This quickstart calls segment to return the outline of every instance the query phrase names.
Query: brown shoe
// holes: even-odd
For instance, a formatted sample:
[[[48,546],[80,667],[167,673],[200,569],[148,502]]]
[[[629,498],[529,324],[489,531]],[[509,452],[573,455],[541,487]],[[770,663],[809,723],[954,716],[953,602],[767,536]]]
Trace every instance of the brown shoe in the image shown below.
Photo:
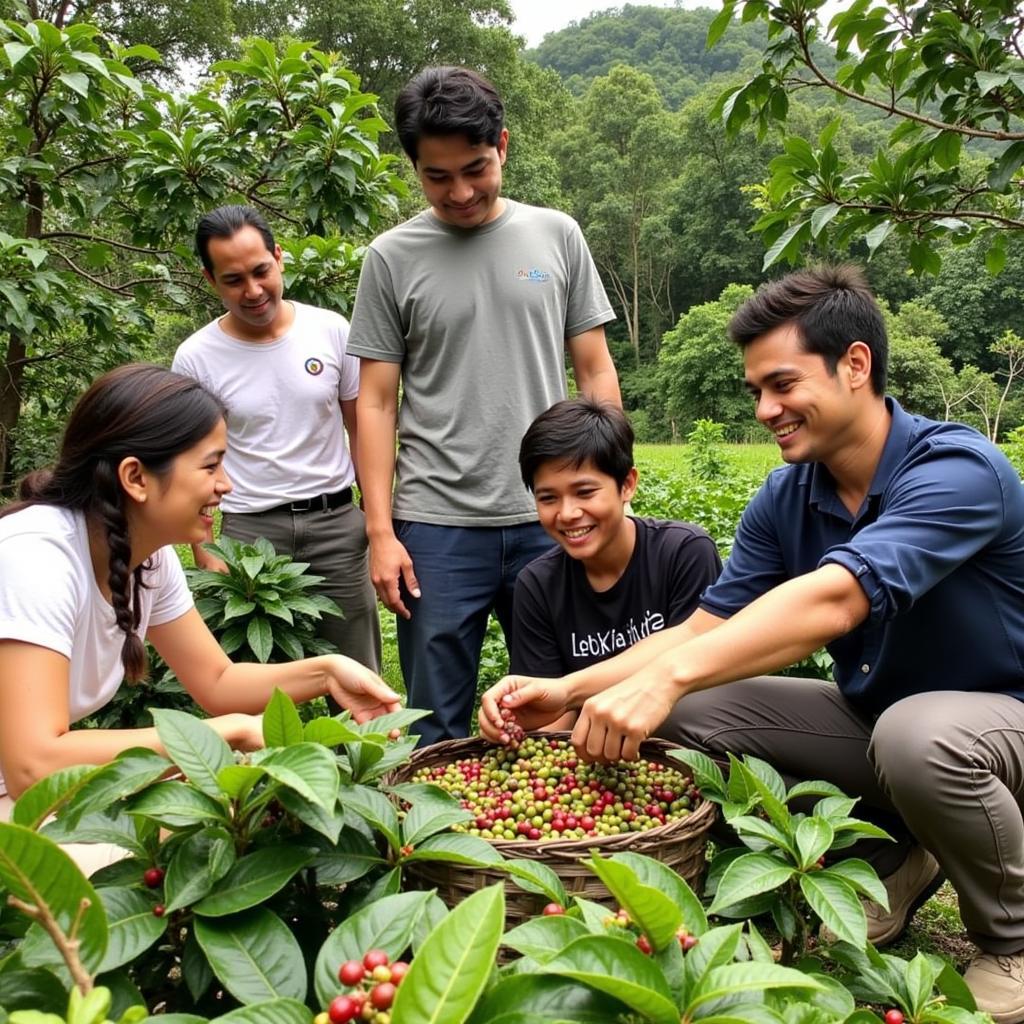
[[[972,961],[964,975],[964,980],[976,1000],[978,1010],[989,1013],[996,1024],[1022,1024],[1024,1020],[1024,951],[1007,955],[984,953],[978,956]]]
[[[867,921],[867,938],[874,946],[884,946],[896,940],[905,931],[917,909],[940,887],[944,880],[938,863],[926,849],[915,845],[897,870],[882,880],[888,896],[890,910],[885,910],[881,904],[867,900],[862,901]],[[822,940],[829,943],[835,942],[837,937],[823,926],[819,933]]]

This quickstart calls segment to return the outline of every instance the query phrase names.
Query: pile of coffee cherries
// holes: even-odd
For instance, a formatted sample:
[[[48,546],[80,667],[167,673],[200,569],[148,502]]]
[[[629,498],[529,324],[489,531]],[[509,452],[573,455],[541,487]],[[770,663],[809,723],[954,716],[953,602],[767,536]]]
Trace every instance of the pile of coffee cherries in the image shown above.
[[[327,1009],[314,1018],[314,1024],[346,1024],[353,1021],[371,1024],[390,1024],[391,1018],[390,1010],[399,985],[409,968],[408,964],[402,961],[391,962],[387,953],[379,949],[371,949],[365,953],[362,960],[349,960],[341,964],[338,970],[339,981],[349,990],[333,999]]]
[[[489,840],[537,841],[582,839],[640,832],[687,817],[701,796],[689,777],[672,768],[645,760],[604,765],[581,762],[568,741],[541,735],[524,737],[515,748],[500,747],[480,757],[462,759],[447,765],[421,768],[413,781],[434,783],[458,799],[473,816],[472,820],[452,827]]]

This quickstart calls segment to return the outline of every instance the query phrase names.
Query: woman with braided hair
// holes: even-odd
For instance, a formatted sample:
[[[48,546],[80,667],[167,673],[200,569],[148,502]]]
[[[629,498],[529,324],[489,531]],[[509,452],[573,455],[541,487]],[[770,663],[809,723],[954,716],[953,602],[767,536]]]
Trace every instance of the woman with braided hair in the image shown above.
[[[124,677],[133,682],[145,675],[144,637],[149,639],[192,696],[213,717],[207,722],[236,750],[262,747],[261,712],[276,686],[298,702],[329,694],[360,722],[398,708],[399,697],[373,672],[344,655],[326,655],[282,665],[232,664],[195,609],[172,544],[202,541],[222,496],[232,488],[221,464],[227,439],[224,412],[219,400],[194,380],[155,366],[133,363],[101,376],[81,397],[71,415],[55,468],[30,474],[21,484],[20,501],[0,511],[0,770],[0,816],[7,818],[11,800],[35,781],[64,766],[106,762],[128,747],[162,748],[154,728],[70,730],[70,725],[108,703]]]

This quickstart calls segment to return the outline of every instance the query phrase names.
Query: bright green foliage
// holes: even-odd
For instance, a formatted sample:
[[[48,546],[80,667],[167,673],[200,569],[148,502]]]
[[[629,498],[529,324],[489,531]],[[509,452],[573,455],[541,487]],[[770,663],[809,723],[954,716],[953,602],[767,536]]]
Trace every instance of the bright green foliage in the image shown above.
[[[1018,5],[1012,0],[983,0],[957,8],[936,0],[905,0],[885,5],[856,0],[822,25],[823,0],[726,0],[707,37],[713,46],[741,10],[743,21],[767,22],[769,41],[759,74],[723,94],[717,107],[730,132],[753,120],[764,131],[773,122],[786,122],[792,90],[813,87],[883,113],[896,123],[886,144],[864,170],[844,159],[835,139],[838,119],[812,142],[793,133],[785,140],[785,154],[770,163],[769,210],[757,224],[766,245],[765,268],[782,258],[794,262],[812,241],[828,237],[839,247],[862,237],[871,253],[894,231],[909,240],[909,259],[916,273],[937,273],[941,266],[938,242],[950,236],[961,242],[976,236],[986,240],[986,267],[995,274],[1006,264],[1006,233],[1024,228],[1020,170],[1024,162],[1024,63],[1016,43]],[[834,45],[840,67],[834,72],[822,65],[818,43]]]
[[[184,307],[208,295],[198,276],[190,243],[197,219],[212,206],[229,201],[252,201],[293,235],[374,229],[382,212],[394,209],[400,185],[391,168],[393,157],[380,155],[376,139],[386,126],[377,115],[373,96],[360,92],[356,78],[333,57],[296,42],[279,51],[267,41],[253,40],[240,58],[215,65],[213,76],[190,96],[173,96],[134,76],[131,66],[160,60],[151,46],[120,47],[86,23],[64,28],[39,20],[0,22],[0,114],[6,127],[0,152],[0,294],[6,342],[0,379],[0,471],[9,480],[13,467],[11,439],[23,410],[46,394],[35,382],[37,369],[62,367],[64,399],[78,389],[68,385],[128,358],[161,302]],[[341,290],[350,288],[357,253],[338,244],[316,278],[296,287],[306,298],[337,306]],[[295,245],[305,267],[311,264],[301,243]]]
[[[312,654],[332,653],[334,647],[314,634],[316,624],[323,615],[343,615],[336,603],[324,595],[309,592],[324,578],[306,573],[309,564],[293,562],[288,555],[278,555],[271,544],[262,537],[250,545],[222,536],[217,543],[206,547],[228,566],[228,573],[194,569],[188,571],[190,585],[197,598],[196,607],[226,653],[238,660],[264,662],[297,660]]]
[[[769,912],[783,939],[782,963],[794,963],[807,953],[808,941],[820,920],[841,939],[860,949],[866,944],[866,918],[858,897],[862,896],[888,905],[886,893],[872,868],[864,861],[847,858],[825,868],[825,854],[848,847],[860,838],[890,838],[881,828],[849,816],[856,801],[845,797],[833,784],[822,781],[803,781],[787,790],[780,776],[768,763],[746,755],[741,761],[730,755],[731,772],[727,781],[711,758],[694,751],[675,751],[671,754],[690,768],[704,797],[722,806],[723,815],[749,852],[733,849],[722,850],[713,864],[708,887],[715,893],[710,912],[735,919]],[[792,800],[811,796],[820,797],[810,815],[790,810]]]
[[[754,293],[747,285],[729,285],[718,299],[693,307],[679,319],[675,327],[664,335],[658,358],[658,384],[664,405],[682,433],[689,433],[697,419],[707,419],[723,424],[731,440],[739,439],[755,425],[751,400],[743,387],[743,362],[740,350],[727,336],[727,325],[737,308]]]
[[[695,422],[693,430],[687,435],[687,460],[691,471],[696,478],[703,481],[719,481],[725,477],[729,467],[729,463],[724,450],[725,430],[724,425],[708,419],[700,419]]]

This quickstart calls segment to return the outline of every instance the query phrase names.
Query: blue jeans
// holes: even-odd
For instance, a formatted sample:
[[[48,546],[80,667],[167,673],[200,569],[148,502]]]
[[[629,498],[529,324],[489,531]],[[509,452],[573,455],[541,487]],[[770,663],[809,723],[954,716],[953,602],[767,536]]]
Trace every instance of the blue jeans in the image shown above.
[[[410,706],[432,710],[433,714],[414,725],[423,745],[468,735],[476,691],[481,650],[489,615],[493,610],[510,642],[512,626],[512,601],[516,577],[523,567],[554,544],[537,522],[507,527],[455,527],[396,520],[395,534],[411,556],[422,597],[413,599],[402,587],[402,598],[411,613],[411,619],[397,618],[398,651]]]

